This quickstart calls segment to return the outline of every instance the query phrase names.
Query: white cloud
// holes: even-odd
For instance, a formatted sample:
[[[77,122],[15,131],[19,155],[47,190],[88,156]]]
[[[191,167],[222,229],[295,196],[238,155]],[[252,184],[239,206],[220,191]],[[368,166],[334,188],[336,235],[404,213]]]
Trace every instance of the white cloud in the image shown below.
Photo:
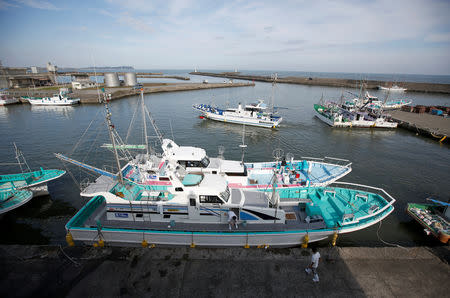
[[[2,0],[0,0],[0,10],[5,10],[9,8],[15,7],[19,7],[18,5]]]
[[[107,61],[108,57],[124,57],[148,68],[156,63],[161,67],[177,68],[198,65],[204,68],[218,68],[229,65],[233,68],[312,70],[354,71],[359,68],[366,72],[397,72],[406,71],[419,73],[425,67],[431,72],[430,64],[435,66],[437,71],[448,73],[441,61],[450,61],[450,45],[440,45],[440,53],[431,43],[446,43],[450,41],[448,30],[450,26],[450,2],[431,0],[385,0],[363,1],[359,0],[335,1],[313,1],[231,0],[227,1],[191,0],[106,0],[97,8],[91,8],[97,15],[86,22],[80,22],[85,16],[80,14],[72,19],[67,18],[67,25],[83,30],[86,25],[89,29],[82,34],[91,40],[90,47],[110,54],[102,56],[103,64],[134,64],[132,62],[113,60]],[[33,5],[42,9],[51,9],[56,6],[47,1],[23,0],[29,6]],[[5,6],[8,0],[0,0],[0,7]],[[72,9],[75,13],[77,9],[75,2]]]
[[[138,31],[140,31],[146,33],[150,33],[150,35],[154,31],[151,26],[144,21],[133,16],[129,13],[127,12],[123,12],[125,13],[120,14],[118,18],[118,21],[123,24],[127,25],[132,28],[133,28]]]
[[[434,33],[436,34],[431,34],[427,36],[426,36],[424,40],[427,42],[450,42],[450,33]]]
[[[45,10],[61,10],[53,4],[47,1],[35,0],[15,0],[18,2],[27,6],[34,8]]]

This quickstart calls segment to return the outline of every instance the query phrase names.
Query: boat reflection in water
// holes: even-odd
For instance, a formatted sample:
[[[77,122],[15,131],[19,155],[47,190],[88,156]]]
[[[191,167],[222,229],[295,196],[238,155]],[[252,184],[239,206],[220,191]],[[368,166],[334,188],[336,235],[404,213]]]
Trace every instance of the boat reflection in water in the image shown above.
[[[72,106],[49,106],[31,105],[31,111],[34,112],[40,112],[50,114],[61,115],[66,117],[64,118],[69,118],[73,113],[75,108]]]

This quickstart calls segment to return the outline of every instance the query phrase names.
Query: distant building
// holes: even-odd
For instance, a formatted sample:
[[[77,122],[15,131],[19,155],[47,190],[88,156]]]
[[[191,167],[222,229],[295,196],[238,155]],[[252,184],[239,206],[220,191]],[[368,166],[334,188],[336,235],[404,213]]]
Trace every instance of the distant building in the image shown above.
[[[96,86],[96,83],[91,81],[87,82],[74,82],[76,81],[72,82],[72,88],[77,90],[82,89],[94,87]]]
[[[53,85],[53,79],[46,74],[33,74],[27,73],[27,68],[15,67],[0,67],[0,88],[23,88],[37,86],[49,86]]]
[[[77,90],[82,89],[94,87],[96,86],[96,83],[91,81],[90,82],[89,75],[87,74],[82,73],[78,73],[76,74],[72,74],[73,81],[72,82],[72,88]]]

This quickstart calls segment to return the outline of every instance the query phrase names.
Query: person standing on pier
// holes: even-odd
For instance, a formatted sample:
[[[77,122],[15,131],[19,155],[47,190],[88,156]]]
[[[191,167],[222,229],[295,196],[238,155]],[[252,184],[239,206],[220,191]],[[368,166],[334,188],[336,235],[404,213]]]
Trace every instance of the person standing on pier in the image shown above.
[[[237,218],[236,214],[231,210],[228,211],[228,216],[229,230],[233,229],[232,228],[232,226],[235,226],[236,229],[238,229]]]
[[[311,257],[311,262],[310,264],[305,270],[307,274],[313,273],[313,281],[315,282],[319,282],[319,277],[317,272],[317,268],[319,263],[320,258],[320,254],[315,246],[314,248],[313,246],[312,251],[313,253]]]

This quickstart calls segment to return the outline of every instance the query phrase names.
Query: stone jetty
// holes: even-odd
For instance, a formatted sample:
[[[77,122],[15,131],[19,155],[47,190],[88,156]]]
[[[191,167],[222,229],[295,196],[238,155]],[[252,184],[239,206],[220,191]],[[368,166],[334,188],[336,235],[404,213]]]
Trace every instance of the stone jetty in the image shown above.
[[[249,82],[249,83],[177,83],[147,83],[143,84],[144,94],[152,93],[171,92],[187,91],[220,88],[243,87],[254,86],[254,83]],[[69,97],[74,98],[80,98],[81,104],[92,104],[99,103],[97,88],[86,88],[88,89],[74,90],[73,93],[69,94]],[[141,92],[131,87],[106,87],[105,92],[111,95],[111,100],[114,100],[137,95]],[[24,96],[33,96],[42,97],[51,96],[59,91],[57,88],[53,90],[15,90],[8,92],[13,96],[17,97]],[[22,103],[28,103],[27,101],[22,99]],[[60,87],[66,87],[65,85]]]
[[[349,88],[359,88],[360,84],[360,80],[329,78],[303,77],[277,77],[277,83],[296,84],[316,86],[325,86]],[[407,88],[407,92],[428,92],[450,94],[450,84],[425,83],[403,82],[397,82],[396,84],[402,87]],[[229,72],[216,73],[204,72],[191,72],[190,75],[196,75],[227,78],[232,79],[248,80],[253,81],[272,82],[273,78],[269,76],[264,76],[244,75],[239,73]],[[366,82],[366,89],[376,89],[380,86],[390,86],[392,82],[383,81],[367,80]]]

